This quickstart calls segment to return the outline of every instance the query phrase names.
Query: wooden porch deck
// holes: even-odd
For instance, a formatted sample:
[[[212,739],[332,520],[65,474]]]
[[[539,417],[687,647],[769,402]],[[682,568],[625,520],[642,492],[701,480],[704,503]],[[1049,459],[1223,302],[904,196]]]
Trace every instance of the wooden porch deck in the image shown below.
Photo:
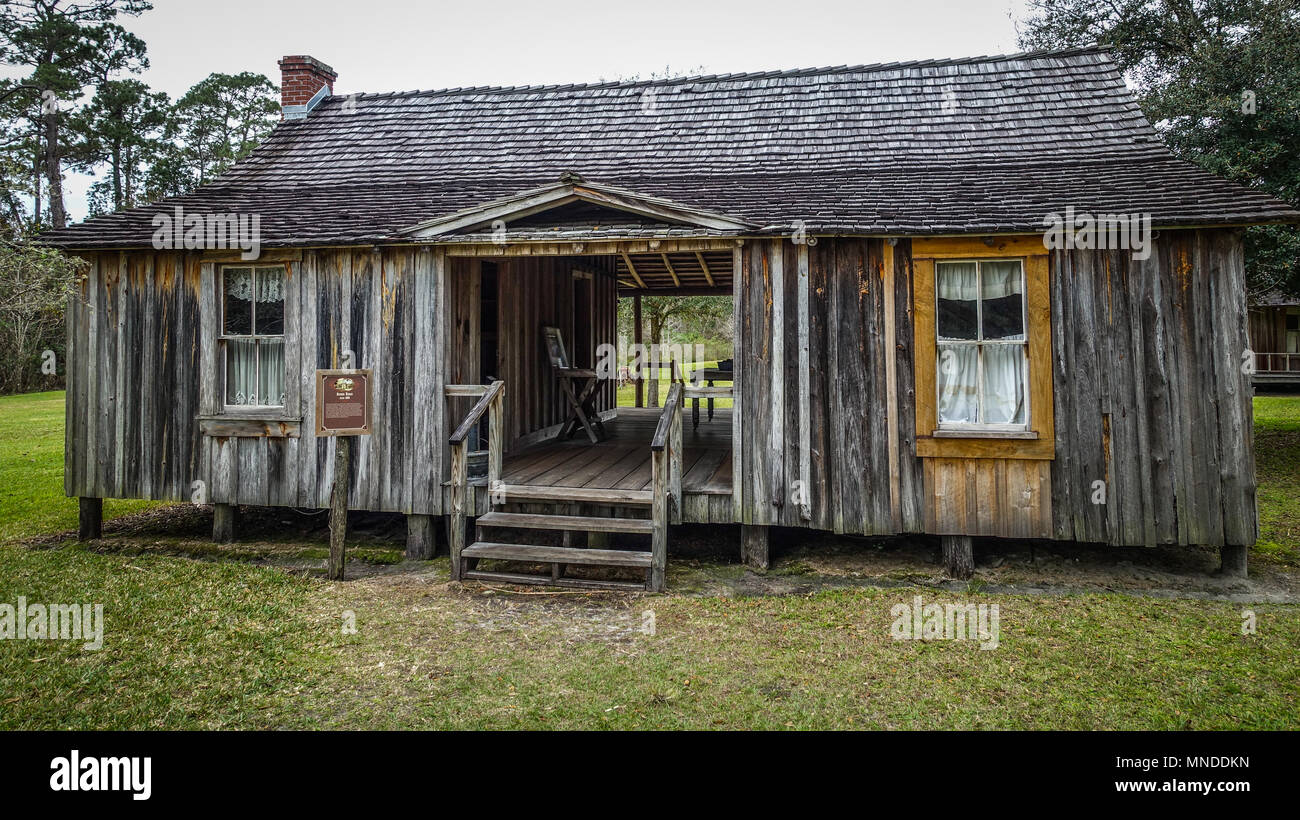
[[[650,490],[652,481],[650,444],[661,410],[657,408],[618,408],[618,417],[605,423],[608,439],[592,445],[582,433],[564,442],[549,441],[528,446],[505,456],[501,478],[508,485],[579,488],[609,490]],[[732,495],[732,421],[730,409],[718,409],[710,422],[702,407],[699,429],[693,429],[688,411],[682,424],[682,494]]]

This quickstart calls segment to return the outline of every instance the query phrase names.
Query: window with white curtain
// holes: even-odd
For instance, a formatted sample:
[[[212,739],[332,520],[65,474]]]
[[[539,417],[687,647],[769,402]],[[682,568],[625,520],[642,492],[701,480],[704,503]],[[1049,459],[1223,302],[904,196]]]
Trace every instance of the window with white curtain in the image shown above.
[[[1029,415],[1027,373],[1027,349],[1024,270],[1020,260],[937,261],[936,265],[937,413],[940,429],[1027,430]]]
[[[233,408],[269,407],[284,406],[285,400],[284,298],[284,267],[276,266],[230,266],[222,269],[221,282],[222,321],[220,339],[224,364],[224,405]]]

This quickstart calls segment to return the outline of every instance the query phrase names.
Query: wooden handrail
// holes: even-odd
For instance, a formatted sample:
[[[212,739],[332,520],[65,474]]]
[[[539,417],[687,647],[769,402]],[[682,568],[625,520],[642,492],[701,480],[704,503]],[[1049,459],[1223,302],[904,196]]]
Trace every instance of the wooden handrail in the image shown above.
[[[669,439],[674,415],[681,413],[683,385],[679,382],[671,385],[651,443],[651,450],[658,452],[663,451]]]
[[[468,436],[504,385],[504,381],[496,380],[488,387],[449,439],[449,443],[454,445],[463,442]]]
[[[490,492],[500,484],[503,464],[504,404],[504,381],[496,380],[484,389],[479,399],[449,439],[451,454],[451,505],[449,511],[449,544],[452,562],[452,579],[459,580],[463,577],[464,565],[460,555],[465,546],[467,517],[476,514],[475,496],[469,485],[468,470],[468,437],[486,411],[488,415],[488,484]],[[472,396],[465,385],[454,385],[447,395]]]
[[[692,386],[688,384],[684,386],[684,395],[688,398],[721,398],[734,397],[734,387],[729,385],[721,386],[702,387]]]
[[[477,397],[481,396],[489,389],[489,385],[475,384],[448,384],[444,386],[444,395],[449,398],[460,397]]]
[[[652,546],[652,563],[649,582],[650,591],[664,590],[667,550],[668,528],[669,523],[681,523],[682,492],[681,487],[682,465],[682,410],[684,385],[679,381],[671,385],[651,443],[652,504],[651,519],[653,523]]]

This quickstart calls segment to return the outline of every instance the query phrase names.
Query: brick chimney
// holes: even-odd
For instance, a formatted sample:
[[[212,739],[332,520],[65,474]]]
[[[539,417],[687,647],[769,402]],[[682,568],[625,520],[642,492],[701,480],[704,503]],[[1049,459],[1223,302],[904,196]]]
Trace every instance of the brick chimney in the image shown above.
[[[333,84],[337,77],[336,72],[329,66],[310,56],[304,55],[289,55],[278,61],[281,71],[282,119],[288,120],[305,118],[310,110],[325,96],[333,93]]]

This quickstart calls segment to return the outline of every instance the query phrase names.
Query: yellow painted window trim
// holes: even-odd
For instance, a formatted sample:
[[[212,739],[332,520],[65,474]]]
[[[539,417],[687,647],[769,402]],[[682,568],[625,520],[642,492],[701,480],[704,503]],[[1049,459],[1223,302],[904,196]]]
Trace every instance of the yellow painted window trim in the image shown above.
[[[913,240],[914,381],[916,402],[915,452],[921,458],[981,458],[1054,459],[1055,449],[1052,368],[1049,256],[1039,236],[993,236],[988,243],[979,237],[966,237]],[[1028,351],[1030,420],[1027,433],[1000,436],[981,430],[967,437],[946,429],[940,437],[933,434],[938,429],[936,379],[937,340],[935,332],[935,260],[975,260],[988,258],[1021,259],[1025,271]]]

